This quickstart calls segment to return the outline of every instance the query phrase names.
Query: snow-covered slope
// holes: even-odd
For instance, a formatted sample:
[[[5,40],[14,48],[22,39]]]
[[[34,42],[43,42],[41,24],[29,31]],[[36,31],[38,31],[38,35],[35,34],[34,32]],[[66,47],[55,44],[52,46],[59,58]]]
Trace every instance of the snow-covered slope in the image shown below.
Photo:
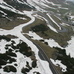
[[[23,8],[27,9],[25,8],[29,9],[34,8],[32,6],[27,3],[23,0],[1,0],[0,3],[1,6],[7,7],[13,9],[11,8],[16,9],[18,9],[22,10]],[[21,8],[22,9],[20,9],[20,8]]]
[[[22,13],[19,11],[25,10],[29,10],[33,9],[33,7],[24,1],[20,0],[1,0],[0,3],[0,10],[7,14],[9,13],[7,12],[16,13],[20,13],[18,14]]]

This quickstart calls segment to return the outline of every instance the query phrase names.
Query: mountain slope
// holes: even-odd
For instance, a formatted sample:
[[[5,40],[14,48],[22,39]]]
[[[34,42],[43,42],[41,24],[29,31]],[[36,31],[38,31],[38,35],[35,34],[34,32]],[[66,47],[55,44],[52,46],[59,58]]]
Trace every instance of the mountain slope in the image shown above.
[[[59,73],[60,74],[68,74],[66,73],[72,74],[74,69],[73,67],[74,63],[74,56],[72,50],[73,52],[74,29],[73,24],[74,26],[74,6],[73,8],[74,3],[63,0],[1,0],[0,3],[0,73],[5,74],[26,74],[54,74],[54,70],[56,71],[56,69]],[[44,51],[48,58],[54,65],[50,66],[51,64],[44,59],[46,59],[42,53],[39,50],[37,46],[37,45]],[[55,69],[53,70],[52,69],[53,67]],[[57,67],[55,66],[60,65]],[[70,68],[71,66],[71,70]],[[37,44],[34,44],[35,43]]]

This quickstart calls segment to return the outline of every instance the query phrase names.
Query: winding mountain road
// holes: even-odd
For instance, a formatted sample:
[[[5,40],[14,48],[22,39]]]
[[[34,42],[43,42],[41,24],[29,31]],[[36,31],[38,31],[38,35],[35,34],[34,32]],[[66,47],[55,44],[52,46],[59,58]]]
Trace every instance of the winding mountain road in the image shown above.
[[[50,67],[52,72],[54,73],[52,74],[61,74],[59,72],[54,66],[51,61],[47,56],[46,54],[40,46],[34,42],[33,43],[37,46],[38,50],[39,48],[40,56],[49,63],[49,67]]]

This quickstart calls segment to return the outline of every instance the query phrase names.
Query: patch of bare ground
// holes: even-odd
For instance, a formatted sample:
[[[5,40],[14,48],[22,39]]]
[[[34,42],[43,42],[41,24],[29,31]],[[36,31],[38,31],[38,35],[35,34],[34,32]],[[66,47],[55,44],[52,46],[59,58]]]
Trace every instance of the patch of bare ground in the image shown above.
[[[13,39],[18,38],[16,36],[12,35],[8,34],[10,35],[6,35],[6,37]]]
[[[16,16],[18,17],[15,16],[6,18],[0,17],[0,28],[8,30],[12,29],[17,26],[28,22],[29,20],[30,22],[30,18],[24,15],[23,17],[21,16]],[[23,18],[24,18],[24,19],[23,20]]]

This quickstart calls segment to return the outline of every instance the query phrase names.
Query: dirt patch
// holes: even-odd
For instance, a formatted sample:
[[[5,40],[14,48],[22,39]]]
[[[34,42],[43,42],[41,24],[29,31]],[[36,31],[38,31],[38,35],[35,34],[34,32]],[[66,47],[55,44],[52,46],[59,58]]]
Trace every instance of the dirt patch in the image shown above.
[[[6,35],[6,37],[14,39],[17,38],[16,36],[12,35]]]

